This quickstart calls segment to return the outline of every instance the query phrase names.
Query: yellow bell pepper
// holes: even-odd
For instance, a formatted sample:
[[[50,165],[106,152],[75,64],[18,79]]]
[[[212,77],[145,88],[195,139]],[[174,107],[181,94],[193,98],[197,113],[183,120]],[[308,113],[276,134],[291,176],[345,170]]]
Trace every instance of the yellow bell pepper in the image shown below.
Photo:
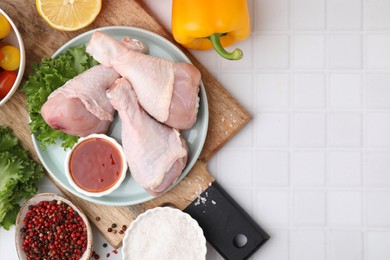
[[[243,39],[248,37],[250,33],[250,23],[248,7],[246,0],[172,0],[172,32],[174,37],[177,42],[190,49],[205,50],[213,47],[222,57],[233,60],[238,60],[244,55],[240,49],[236,49],[230,53],[223,48]]]

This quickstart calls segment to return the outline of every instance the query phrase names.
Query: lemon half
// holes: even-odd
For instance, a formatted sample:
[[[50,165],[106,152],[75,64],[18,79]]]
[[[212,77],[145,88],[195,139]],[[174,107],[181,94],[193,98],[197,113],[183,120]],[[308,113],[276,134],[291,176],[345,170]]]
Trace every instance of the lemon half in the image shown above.
[[[101,10],[102,0],[36,0],[36,5],[38,12],[47,23],[52,27],[59,30],[66,31],[74,31],[85,27],[91,24],[96,18]]]

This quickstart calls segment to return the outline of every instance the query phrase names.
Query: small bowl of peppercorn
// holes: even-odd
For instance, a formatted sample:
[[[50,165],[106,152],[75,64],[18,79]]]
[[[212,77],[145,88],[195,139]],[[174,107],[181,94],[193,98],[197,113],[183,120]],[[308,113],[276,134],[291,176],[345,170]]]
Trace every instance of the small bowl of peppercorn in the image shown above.
[[[74,204],[63,196],[52,193],[43,193],[35,196],[30,199],[23,204],[17,216],[15,234],[15,243],[19,259],[60,259],[83,260],[90,259],[92,252],[92,245],[93,241],[91,228],[88,220],[84,213]]]

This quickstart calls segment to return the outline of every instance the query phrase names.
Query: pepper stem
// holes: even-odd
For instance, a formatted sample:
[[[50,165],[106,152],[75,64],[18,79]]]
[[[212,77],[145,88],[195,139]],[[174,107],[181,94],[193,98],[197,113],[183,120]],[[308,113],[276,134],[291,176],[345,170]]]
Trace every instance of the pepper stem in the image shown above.
[[[238,60],[242,58],[243,57],[243,53],[241,49],[236,48],[234,51],[230,52],[226,51],[222,45],[220,39],[220,37],[224,35],[225,34],[220,33],[216,33],[214,34],[213,34],[208,37],[209,39],[212,43],[213,48],[216,50],[219,55],[227,59],[232,60]]]

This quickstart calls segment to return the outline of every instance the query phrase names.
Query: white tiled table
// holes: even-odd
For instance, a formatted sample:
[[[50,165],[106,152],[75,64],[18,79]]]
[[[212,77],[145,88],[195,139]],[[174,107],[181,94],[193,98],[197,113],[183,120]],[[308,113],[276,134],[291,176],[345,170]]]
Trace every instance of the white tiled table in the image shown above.
[[[249,0],[252,26],[252,34],[248,39],[235,45],[243,49],[245,56],[241,61],[232,62],[221,59],[212,51],[193,53],[254,116],[253,121],[246,127],[213,158],[210,165],[210,171],[226,189],[272,236],[271,240],[254,255],[251,259],[275,260],[390,260],[390,0]],[[171,0],[144,0],[166,27],[170,29]],[[0,259],[14,259],[13,231],[0,233]],[[104,260],[108,249],[102,250],[103,239],[96,233],[96,248]],[[215,251],[209,247],[208,259],[222,259]],[[43,191],[54,189],[52,184],[45,182],[42,186]],[[120,259],[120,254],[115,257],[111,254],[110,259]]]

